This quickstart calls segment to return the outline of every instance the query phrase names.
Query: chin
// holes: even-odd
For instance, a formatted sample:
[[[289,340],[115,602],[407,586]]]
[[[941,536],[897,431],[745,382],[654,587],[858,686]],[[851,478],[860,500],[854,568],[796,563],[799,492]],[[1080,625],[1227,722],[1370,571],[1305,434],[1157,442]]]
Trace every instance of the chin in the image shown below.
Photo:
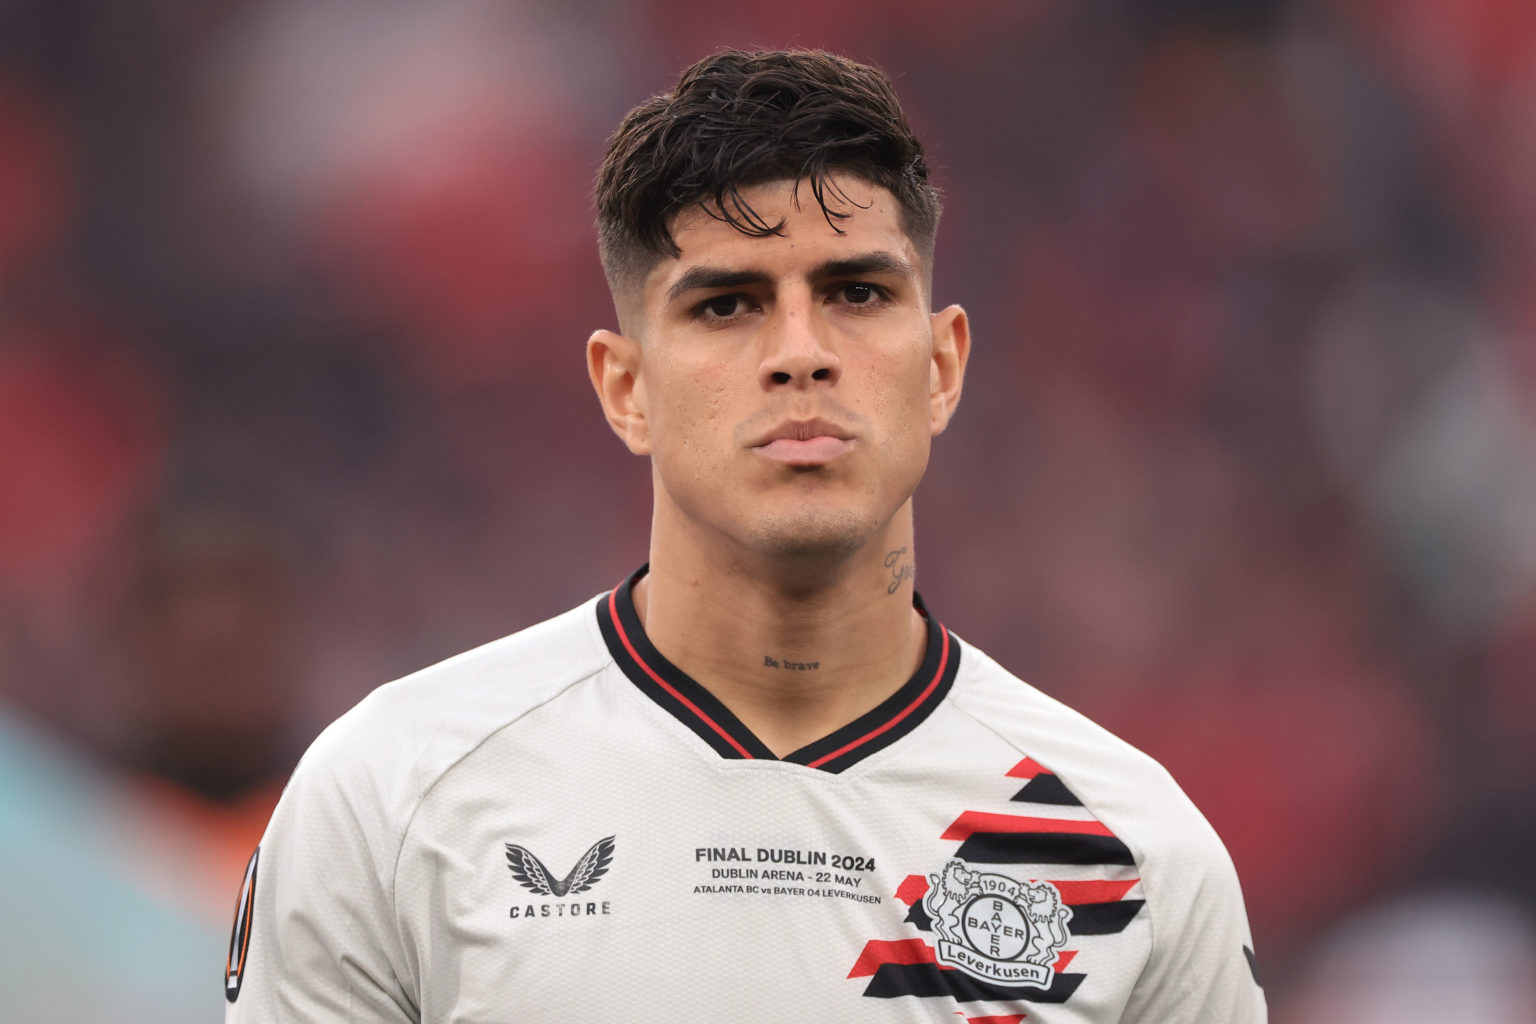
[[[747,543],[756,553],[778,560],[800,563],[808,567],[818,565],[830,568],[861,550],[874,532],[876,525],[872,518],[847,510],[802,509],[788,514],[760,518],[754,525]]]

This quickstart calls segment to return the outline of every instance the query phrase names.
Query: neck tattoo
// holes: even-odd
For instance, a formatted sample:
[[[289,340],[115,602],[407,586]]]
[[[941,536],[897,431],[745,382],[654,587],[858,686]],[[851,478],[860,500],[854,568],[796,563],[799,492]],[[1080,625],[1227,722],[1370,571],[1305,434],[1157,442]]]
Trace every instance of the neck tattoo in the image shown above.
[[[889,552],[882,563],[891,575],[886,589],[887,595],[894,595],[905,580],[915,579],[915,564],[907,555],[908,548],[902,547]]]
[[[764,654],[763,666],[773,668],[795,671],[812,671],[819,669],[819,661],[799,661],[787,659],[779,659]]]

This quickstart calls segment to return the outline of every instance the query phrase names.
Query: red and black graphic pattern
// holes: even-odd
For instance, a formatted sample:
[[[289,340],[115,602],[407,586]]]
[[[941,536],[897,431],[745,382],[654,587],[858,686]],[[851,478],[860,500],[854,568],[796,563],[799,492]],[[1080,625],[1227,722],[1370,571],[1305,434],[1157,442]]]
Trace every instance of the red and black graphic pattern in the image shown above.
[[[1130,851],[1103,823],[1090,819],[1019,815],[964,810],[943,833],[943,838],[961,842],[955,856],[972,864],[1135,865]],[[1059,952],[1048,987],[1007,987],[979,981],[937,960],[936,950],[928,938],[911,937],[898,940],[868,940],[848,978],[870,977],[863,995],[876,998],[915,997],[951,997],[960,1002],[978,1000],[1058,1003],[1066,1001],[1086,981],[1086,974],[1068,971],[1079,951],[1070,947]],[[1070,929],[1073,940],[1085,936],[1118,934],[1141,912],[1145,900],[1125,898],[1139,883],[1139,877],[1080,880],[1045,878],[1059,891],[1063,904],[1072,909]],[[1029,757],[1009,769],[1008,776],[1028,780],[1011,801],[1067,807],[1083,806],[1058,777]],[[908,874],[893,896],[910,908],[905,921],[921,933],[933,933],[933,924],[922,902],[930,886],[926,875]]]
[[[649,569],[646,565],[598,602],[596,610],[600,629],[611,654],[629,679],[645,694],[679,720],[725,758],[776,760],[775,755],[702,685],[672,664],[651,645],[633,605],[632,587]],[[960,646],[945,628],[930,617],[918,597],[914,604],[928,623],[927,649],[920,667],[898,691],[873,710],[831,734],[785,756],[783,760],[837,774],[909,734],[940,705],[952,686],[959,668]]]

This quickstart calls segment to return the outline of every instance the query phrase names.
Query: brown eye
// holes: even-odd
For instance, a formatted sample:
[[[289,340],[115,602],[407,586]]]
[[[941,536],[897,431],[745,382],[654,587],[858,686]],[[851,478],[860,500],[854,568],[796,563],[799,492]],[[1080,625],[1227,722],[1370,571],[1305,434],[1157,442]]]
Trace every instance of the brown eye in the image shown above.
[[[873,286],[866,284],[857,283],[844,286],[844,299],[853,304],[864,304],[876,298]]]
[[[735,295],[722,295],[706,300],[701,307],[701,311],[711,316],[719,318],[727,318],[735,314],[738,310],[740,299]]]

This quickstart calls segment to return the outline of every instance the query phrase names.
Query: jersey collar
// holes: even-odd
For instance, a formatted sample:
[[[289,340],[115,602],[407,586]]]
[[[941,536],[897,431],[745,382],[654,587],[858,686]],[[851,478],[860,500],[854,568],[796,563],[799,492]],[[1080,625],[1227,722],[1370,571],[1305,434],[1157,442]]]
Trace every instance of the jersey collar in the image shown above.
[[[632,587],[649,569],[647,564],[596,603],[598,623],[610,653],[627,677],[648,697],[679,720],[726,759],[778,760],[772,752],[702,685],[667,660],[651,645],[633,605]],[[782,760],[837,774],[905,736],[930,715],[950,690],[958,669],[960,651],[957,639],[929,615],[920,598],[914,594],[914,605],[927,622],[927,645],[921,665],[902,687],[874,709],[828,735],[785,756]]]

